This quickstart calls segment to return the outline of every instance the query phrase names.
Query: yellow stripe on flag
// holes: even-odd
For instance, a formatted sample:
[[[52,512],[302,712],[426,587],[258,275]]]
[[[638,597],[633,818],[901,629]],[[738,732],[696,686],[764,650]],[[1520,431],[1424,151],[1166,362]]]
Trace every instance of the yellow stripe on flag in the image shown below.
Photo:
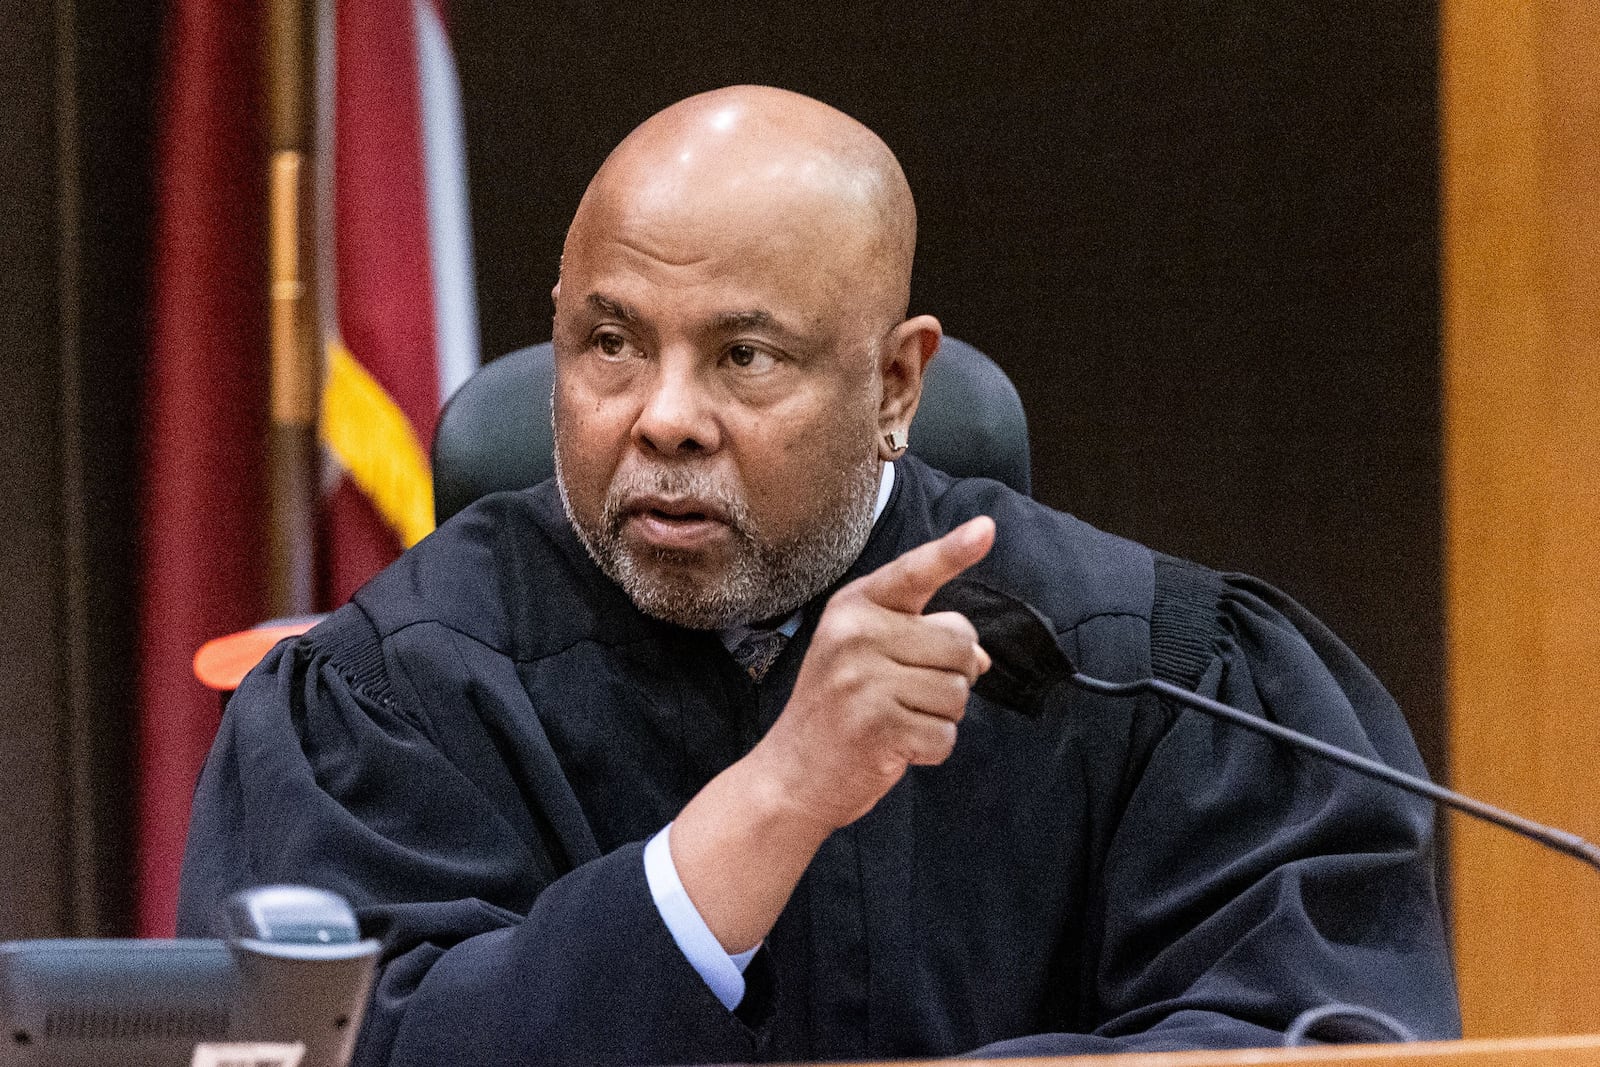
[[[412,424],[387,392],[338,340],[329,341],[326,379],[322,395],[320,436],[406,548],[412,546],[434,529],[433,489],[428,465]]]

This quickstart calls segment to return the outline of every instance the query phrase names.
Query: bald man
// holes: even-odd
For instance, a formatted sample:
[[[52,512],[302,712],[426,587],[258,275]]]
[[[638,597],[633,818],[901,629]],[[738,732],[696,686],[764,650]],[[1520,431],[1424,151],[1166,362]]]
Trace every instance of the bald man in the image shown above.
[[[1252,580],[1218,575],[1098,532],[986,480],[954,481],[904,454],[925,368],[941,340],[936,319],[906,316],[916,217],[901,168],[877,136],[832,108],[782,90],[742,87],[692,97],[645,122],[608,157],[584,196],[568,235],[554,301],[556,480],[479,502],[414,549],[314,631],[275,650],[236,693],[198,788],[179,922],[198,933],[225,894],[247,884],[291,880],[339,890],[385,939],[385,963],[356,1055],[360,1063],[661,1063],[1095,1051],[1274,1044],[1300,1013],[1342,1002],[1384,1010],[1429,1037],[1456,1033],[1454,997],[1430,872],[1431,816],[1425,808],[1155,703],[1053,690],[1001,697],[980,684],[1001,649],[960,613],[928,606],[974,590],[1041,611],[1078,664],[1101,677],[1163,676],[1418,772],[1421,765],[1393,702],[1347,650],[1293,602]]]

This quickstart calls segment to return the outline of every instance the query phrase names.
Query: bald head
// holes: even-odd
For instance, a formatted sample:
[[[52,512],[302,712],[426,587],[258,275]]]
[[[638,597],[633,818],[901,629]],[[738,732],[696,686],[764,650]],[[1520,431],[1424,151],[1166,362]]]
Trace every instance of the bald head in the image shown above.
[[[569,231],[565,254],[573,255],[597,228],[607,234],[624,232],[647,253],[683,262],[700,254],[695,244],[753,244],[794,256],[831,256],[846,288],[871,302],[875,315],[894,322],[905,315],[916,235],[915,207],[904,174],[889,148],[871,130],[843,113],[809,97],[770,87],[740,86],[699,94],[661,111],[640,125],[612,152],[590,184]]]

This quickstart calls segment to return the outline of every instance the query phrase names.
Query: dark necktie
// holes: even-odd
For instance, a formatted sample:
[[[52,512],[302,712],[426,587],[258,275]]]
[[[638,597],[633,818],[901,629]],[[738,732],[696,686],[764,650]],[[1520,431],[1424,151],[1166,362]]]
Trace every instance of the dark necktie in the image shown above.
[[[736,661],[755,682],[760,682],[778,657],[789,637],[777,629],[752,629],[730,651]]]

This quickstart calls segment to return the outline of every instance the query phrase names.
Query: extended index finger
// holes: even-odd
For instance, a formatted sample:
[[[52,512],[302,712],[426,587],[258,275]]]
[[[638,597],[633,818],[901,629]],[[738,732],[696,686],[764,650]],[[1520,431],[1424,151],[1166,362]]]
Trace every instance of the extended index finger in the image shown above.
[[[943,585],[983,558],[991,548],[995,537],[995,524],[989,516],[978,516],[962,524],[941,537],[911,550],[859,580],[857,588],[875,603],[892,610],[919,615],[927,603]]]

